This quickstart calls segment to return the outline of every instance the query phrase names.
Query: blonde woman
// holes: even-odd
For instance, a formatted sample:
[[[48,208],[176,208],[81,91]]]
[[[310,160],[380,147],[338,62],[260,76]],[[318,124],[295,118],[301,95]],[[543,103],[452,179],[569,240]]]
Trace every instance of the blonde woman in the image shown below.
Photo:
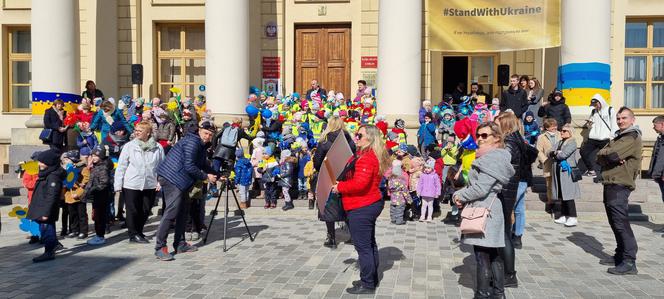
[[[318,141],[318,145],[313,157],[313,164],[316,174],[320,171],[323,161],[333,143],[340,134],[345,137],[349,144],[353,153],[356,153],[356,146],[350,134],[346,130],[345,123],[337,116],[332,116],[328,121],[327,126],[321,134],[320,138]],[[323,246],[333,249],[337,247],[334,222],[326,222],[327,232],[327,238]],[[311,185],[315,187],[316,185],[316,179],[313,179]]]
[[[577,167],[576,153],[577,149],[577,145],[573,135],[573,126],[570,124],[565,124],[562,129],[560,135],[561,139],[553,150],[548,155],[553,159],[552,172],[551,170],[552,179],[552,192],[554,219],[555,223],[562,224],[568,227],[572,227],[577,225],[577,218],[575,203],[574,199],[579,199],[581,195],[579,184],[572,179],[572,168]]]
[[[382,134],[377,127],[371,125],[360,127],[355,135],[355,142],[359,151],[347,162],[344,180],[339,182],[332,187],[332,192],[341,194],[344,209],[347,213],[349,229],[354,246],[358,254],[358,262],[360,266],[360,281],[353,282],[353,286],[345,291],[351,294],[374,294],[378,283],[378,250],[375,235],[375,229],[376,221],[383,209],[384,203],[379,187],[383,174],[390,167],[391,163],[382,138]]]

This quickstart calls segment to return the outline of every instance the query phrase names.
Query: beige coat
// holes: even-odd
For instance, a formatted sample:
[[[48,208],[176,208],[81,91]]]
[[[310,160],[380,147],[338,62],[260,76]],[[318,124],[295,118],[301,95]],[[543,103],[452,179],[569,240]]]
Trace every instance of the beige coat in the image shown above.
[[[555,138],[551,138],[551,137],[547,132],[543,132],[538,138],[536,143],[536,147],[539,151],[537,161],[542,165],[543,169],[543,177],[551,177],[552,165],[553,160],[549,156],[549,152],[553,151],[553,146],[557,144],[561,139],[560,133],[558,132],[555,133]]]

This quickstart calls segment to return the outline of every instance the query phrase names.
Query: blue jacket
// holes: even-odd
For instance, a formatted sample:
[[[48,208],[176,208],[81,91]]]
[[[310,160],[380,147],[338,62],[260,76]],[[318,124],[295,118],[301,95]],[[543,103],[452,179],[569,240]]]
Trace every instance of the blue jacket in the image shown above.
[[[428,124],[423,123],[420,127],[419,131],[418,132],[418,143],[424,147],[428,146],[428,145],[436,142],[436,127],[434,123],[433,122],[429,122]]]
[[[165,159],[158,167],[157,174],[162,177],[182,191],[187,191],[196,181],[207,180],[207,173],[214,173],[206,159],[206,155],[205,146],[201,138],[196,134],[190,132],[172,147]]]
[[[249,159],[245,158],[239,158],[235,163],[234,171],[235,173],[235,182],[239,185],[244,186],[248,186],[252,183],[253,167]]]
[[[80,155],[87,156],[91,154],[92,149],[94,149],[99,143],[95,134],[91,134],[87,136],[84,137],[82,134],[78,134],[77,139],[77,146],[79,149]],[[87,144],[84,144],[83,142],[84,138],[87,142]]]
[[[304,169],[306,165],[311,159],[311,158],[310,154],[306,153],[308,154],[303,155],[299,158],[298,165],[298,178],[303,179],[301,178],[305,178],[304,171]]]
[[[90,129],[96,131],[101,131],[101,140],[105,140],[107,135],[109,134],[111,129],[111,125],[106,120],[103,114],[103,110],[100,109],[94,116],[91,124],[90,125]],[[126,129],[127,135],[131,135],[133,130],[131,126],[126,121],[121,110],[117,109],[111,114],[114,122],[119,122],[118,121],[122,123]]]

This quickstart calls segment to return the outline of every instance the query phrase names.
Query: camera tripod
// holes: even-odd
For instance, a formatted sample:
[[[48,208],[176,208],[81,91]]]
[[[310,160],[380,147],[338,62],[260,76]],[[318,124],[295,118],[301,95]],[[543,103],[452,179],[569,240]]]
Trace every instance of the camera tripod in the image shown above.
[[[225,191],[225,203],[224,220],[223,243],[223,252],[226,252],[228,249],[226,245],[228,224],[229,204],[229,194],[232,193],[234,199],[238,210],[233,211],[235,216],[241,216],[242,220],[250,238],[251,242],[254,242],[254,238],[247,224],[244,214],[244,210],[241,209],[235,191],[233,187],[233,182],[227,179],[222,182],[222,188],[219,189],[219,195],[218,195],[214,210],[210,212],[211,217],[206,234],[203,240],[203,244],[206,244],[208,237],[210,231],[215,217],[218,213],[218,209],[222,196],[222,191]]]

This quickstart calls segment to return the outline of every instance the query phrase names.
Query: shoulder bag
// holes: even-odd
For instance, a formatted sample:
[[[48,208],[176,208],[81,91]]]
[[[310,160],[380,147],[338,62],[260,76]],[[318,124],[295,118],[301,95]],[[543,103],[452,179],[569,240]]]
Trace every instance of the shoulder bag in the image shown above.
[[[468,206],[463,208],[461,214],[461,219],[460,230],[462,234],[485,234],[486,223],[491,211],[491,207],[493,204],[497,196],[494,195],[489,207],[480,207]]]

